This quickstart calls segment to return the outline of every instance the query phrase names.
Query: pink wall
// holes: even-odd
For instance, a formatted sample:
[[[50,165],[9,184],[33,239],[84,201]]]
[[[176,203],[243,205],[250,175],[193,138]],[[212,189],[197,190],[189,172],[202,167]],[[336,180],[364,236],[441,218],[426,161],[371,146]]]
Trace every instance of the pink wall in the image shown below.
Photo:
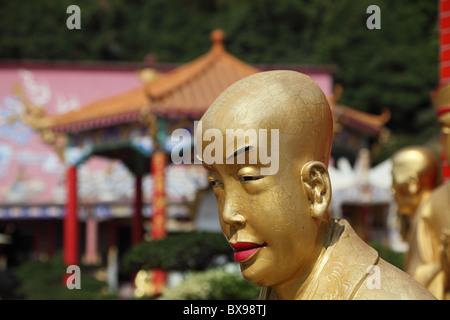
[[[333,80],[331,74],[323,72],[316,72],[308,74],[312,79],[316,81],[323,91],[327,96],[332,94],[333,92]]]
[[[51,203],[64,201],[64,177],[65,169],[64,165],[58,158],[52,148],[42,142],[41,138],[29,127],[21,121],[24,106],[14,93],[14,86],[19,85],[23,88],[28,99],[34,104],[41,106],[47,114],[64,113],[77,108],[88,103],[138,87],[141,83],[134,69],[112,69],[60,67],[56,68],[36,66],[0,66],[0,204],[19,203]],[[94,159],[89,165],[94,166],[99,166]]]
[[[46,111],[50,114],[67,112],[69,109],[108,97],[115,94],[128,91],[130,89],[138,87],[141,83],[134,69],[126,70],[77,69],[64,68],[16,67],[2,67],[0,64],[0,97],[11,95],[14,84],[20,84],[26,89],[27,95],[33,102],[44,105]]]

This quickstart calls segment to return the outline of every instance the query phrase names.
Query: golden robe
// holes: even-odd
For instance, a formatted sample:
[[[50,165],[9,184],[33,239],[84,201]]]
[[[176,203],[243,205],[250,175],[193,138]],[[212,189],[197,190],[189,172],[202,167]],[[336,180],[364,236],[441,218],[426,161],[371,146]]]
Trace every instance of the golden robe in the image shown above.
[[[359,237],[346,220],[335,221],[331,243],[320,257],[312,271],[300,289],[299,300],[411,300],[432,300],[436,299],[428,290],[406,273],[380,258],[378,252],[367,244]],[[262,288],[260,298],[265,299],[276,299],[275,293],[269,288]]]
[[[450,288],[446,288],[447,277],[441,265],[441,259],[440,246],[441,242],[440,238],[444,230],[450,230],[450,184],[448,183],[438,187],[433,191],[428,199],[420,205],[415,213],[409,240],[409,249],[405,263],[405,271],[424,286],[439,299],[450,299]]]

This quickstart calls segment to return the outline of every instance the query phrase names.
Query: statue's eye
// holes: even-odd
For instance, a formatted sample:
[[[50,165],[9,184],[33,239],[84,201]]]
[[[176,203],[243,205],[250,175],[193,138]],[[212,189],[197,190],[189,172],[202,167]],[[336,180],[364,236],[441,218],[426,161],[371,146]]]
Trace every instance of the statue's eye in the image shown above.
[[[222,185],[222,182],[218,180],[210,180],[210,184],[213,188],[214,187]]]
[[[263,177],[257,176],[242,176],[239,178],[240,182],[246,182],[258,180],[262,178]]]

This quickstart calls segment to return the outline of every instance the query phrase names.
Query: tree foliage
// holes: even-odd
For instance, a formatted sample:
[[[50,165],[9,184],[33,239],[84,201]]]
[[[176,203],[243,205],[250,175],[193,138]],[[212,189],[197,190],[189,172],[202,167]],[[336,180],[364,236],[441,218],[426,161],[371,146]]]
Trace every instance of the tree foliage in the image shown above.
[[[81,282],[80,289],[68,289],[64,281],[66,275],[67,269],[63,262],[63,254],[59,252],[47,261],[30,261],[20,264],[14,272],[19,282],[16,291],[17,298],[36,300],[66,300],[107,299],[113,299],[118,298],[113,294],[109,294],[106,282],[98,279],[93,275],[94,267],[82,265],[80,267],[81,272],[80,281]]]
[[[17,1],[0,1],[0,58],[7,59],[132,61],[143,61],[149,53],[162,62],[187,62],[206,52],[210,48],[209,34],[213,28],[222,28],[227,34],[227,47],[230,52],[246,62],[257,64],[336,64],[335,82],[342,84],[345,90],[341,102],[359,110],[379,114],[383,108],[390,108],[392,116],[388,126],[394,134],[411,135],[411,142],[422,143],[437,133],[437,124],[429,96],[438,84],[438,0],[420,0],[416,1],[362,0],[313,0],[189,0],[138,0],[134,1],[116,0],[65,0]],[[66,9],[69,4],[77,4],[81,10],[81,30],[68,30],[65,23],[68,16]],[[365,12],[369,5],[378,5],[381,10],[381,29],[370,30],[365,26],[369,14]]]
[[[163,239],[146,241],[133,246],[124,255],[122,262],[122,269],[124,273],[132,274],[142,269],[160,269],[170,271],[204,270],[213,265],[216,258],[223,258],[224,262],[233,260],[233,252],[222,233],[193,231],[187,232],[174,233]]]
[[[402,270],[404,270],[405,257],[405,253],[403,252],[398,252],[393,250],[386,245],[383,244],[379,242],[369,242],[370,246],[374,248],[379,254],[382,259]]]

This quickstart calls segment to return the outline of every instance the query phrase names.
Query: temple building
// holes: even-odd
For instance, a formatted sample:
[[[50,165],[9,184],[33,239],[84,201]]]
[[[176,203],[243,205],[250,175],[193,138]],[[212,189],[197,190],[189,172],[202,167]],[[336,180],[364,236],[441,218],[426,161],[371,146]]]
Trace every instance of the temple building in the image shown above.
[[[185,65],[157,64],[133,64],[116,66],[101,64],[68,64],[0,62],[1,105],[0,110],[0,233],[10,238],[5,251],[10,266],[28,259],[46,258],[62,248],[65,264],[94,263],[105,261],[108,250],[116,246],[122,254],[132,245],[146,239],[159,239],[173,232],[203,229],[220,231],[216,207],[203,167],[195,163],[176,165],[171,162],[171,150],[177,142],[170,139],[174,130],[183,128],[193,133],[194,121],[198,120],[217,96],[230,85],[241,78],[262,71],[277,69],[296,70],[309,75],[317,82],[329,99],[335,123],[335,143],[332,150],[333,160],[345,155],[353,161],[361,148],[375,149],[388,136],[385,126],[390,114],[372,115],[339,104],[340,88],[333,86],[333,66],[271,65],[249,65],[227,52],[225,45],[225,34],[219,29],[211,33],[211,49],[203,55]]]

